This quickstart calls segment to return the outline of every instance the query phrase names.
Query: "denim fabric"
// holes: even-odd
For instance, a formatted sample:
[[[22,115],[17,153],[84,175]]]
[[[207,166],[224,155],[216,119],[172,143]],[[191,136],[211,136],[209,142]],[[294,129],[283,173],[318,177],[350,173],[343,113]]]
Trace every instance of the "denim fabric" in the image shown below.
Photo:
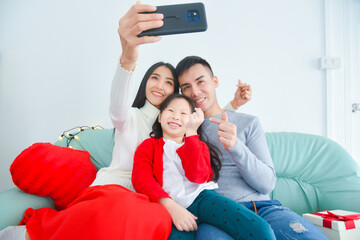
[[[261,201],[255,202],[257,207],[257,214],[268,222],[271,226],[274,231],[275,235],[278,240],[295,240],[299,239],[304,240],[310,239],[317,240],[323,240],[328,239],[321,231],[308,221],[287,208],[282,206],[280,202],[276,200],[269,200],[267,201]],[[197,232],[196,239],[201,240],[232,240],[231,236],[227,234],[221,230],[213,226],[205,224],[201,224]],[[254,212],[253,202],[244,202],[242,204]]]
[[[203,223],[198,226],[198,229],[196,233],[196,239],[199,240],[233,240],[233,239],[230,235],[218,228],[212,225],[204,223]]]

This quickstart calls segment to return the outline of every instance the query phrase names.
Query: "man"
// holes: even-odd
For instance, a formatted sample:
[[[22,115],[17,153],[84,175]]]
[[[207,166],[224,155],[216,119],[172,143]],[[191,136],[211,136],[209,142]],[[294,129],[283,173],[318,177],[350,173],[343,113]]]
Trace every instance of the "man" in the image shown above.
[[[213,73],[211,67],[207,61],[197,56],[189,56],[179,62],[176,68],[182,94],[195,100],[197,107],[203,109],[205,118],[202,129],[207,135],[209,141],[217,147],[221,153],[222,168],[218,182],[219,187],[217,192],[236,201],[241,203],[267,221],[273,230],[277,239],[328,239],[324,234],[308,221],[290,210],[283,207],[279,201],[270,200],[269,193],[275,188],[276,176],[273,164],[267,145],[266,139],[258,118],[246,114],[223,110],[218,103],[215,90],[219,84],[219,80]],[[201,226],[197,235],[198,239],[231,239],[231,237],[209,225]]]

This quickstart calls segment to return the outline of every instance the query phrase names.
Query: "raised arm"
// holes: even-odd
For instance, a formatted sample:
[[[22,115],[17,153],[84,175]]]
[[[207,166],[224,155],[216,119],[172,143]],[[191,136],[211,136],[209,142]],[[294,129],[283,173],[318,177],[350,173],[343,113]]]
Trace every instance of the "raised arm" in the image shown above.
[[[143,44],[156,42],[161,39],[158,37],[151,37],[145,36],[140,38],[136,36],[142,31],[162,26],[163,22],[162,23],[163,14],[138,14],[141,12],[152,12],[156,10],[156,6],[144,5],[138,2],[129,9],[129,10],[119,21],[118,33],[120,38],[122,49],[122,54],[114,76],[111,89],[110,106],[110,115],[112,122],[116,129],[122,131],[126,126],[130,116],[130,111],[133,99],[132,95],[134,86],[134,81],[132,77],[139,54],[139,46]]]
[[[238,81],[237,88],[234,95],[234,99],[229,102],[223,109],[225,110],[234,111],[238,110],[238,108],[246,103],[251,100],[252,96],[252,90],[251,86],[245,83],[244,83],[239,79]]]
[[[125,128],[129,119],[130,119],[130,115],[131,107],[133,99],[133,91],[134,85],[133,76],[133,72],[126,71],[118,65],[113,80],[111,88],[109,113],[111,120],[114,126],[118,131],[122,132]]]
[[[199,108],[195,108],[195,111],[189,116],[189,120],[186,126],[186,133],[184,139],[184,144],[177,151],[182,163],[185,173],[185,175],[189,181],[200,184],[207,182],[212,180],[213,173],[211,168],[210,153],[208,148],[206,144],[200,140],[197,131],[199,127],[204,121],[204,115],[203,111]]]
[[[120,38],[122,49],[122,54],[120,59],[120,63],[122,67],[126,70],[131,71],[135,68],[139,53],[139,46],[143,44],[158,42],[161,38],[157,36],[149,36],[137,37],[137,35],[143,31],[154,28],[162,27],[163,23],[163,14],[154,13],[150,14],[139,14],[146,12],[153,12],[157,10],[155,6],[140,4],[142,3],[138,2],[132,6],[128,12],[119,20],[119,24],[118,31]]]

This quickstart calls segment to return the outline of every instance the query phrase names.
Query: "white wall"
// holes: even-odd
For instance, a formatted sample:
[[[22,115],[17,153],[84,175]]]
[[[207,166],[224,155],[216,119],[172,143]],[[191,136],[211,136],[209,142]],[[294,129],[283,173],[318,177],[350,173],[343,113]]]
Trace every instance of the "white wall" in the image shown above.
[[[136,1],[56,0],[1,0],[0,6],[0,191],[13,186],[8,169],[15,157],[24,149],[36,142],[54,142],[62,132],[73,127],[83,125],[101,125],[106,128],[112,128],[108,115],[109,91],[113,73],[121,51],[117,30],[118,20]],[[218,1],[204,0],[208,21],[208,32],[163,37],[161,42],[141,47],[137,70],[138,84],[145,71],[152,63],[161,60],[175,64],[186,55],[200,55],[209,61],[220,80],[220,85],[217,92],[221,105],[225,105],[232,97],[238,77],[253,86],[253,100],[240,110],[245,112],[259,116],[265,131],[291,131],[325,135],[326,127],[326,115],[325,76],[318,66],[318,58],[324,55],[324,30],[323,1],[305,0],[301,1],[295,0],[257,0],[253,1],[239,0]],[[143,2],[155,5],[161,5],[188,1],[153,1]]]

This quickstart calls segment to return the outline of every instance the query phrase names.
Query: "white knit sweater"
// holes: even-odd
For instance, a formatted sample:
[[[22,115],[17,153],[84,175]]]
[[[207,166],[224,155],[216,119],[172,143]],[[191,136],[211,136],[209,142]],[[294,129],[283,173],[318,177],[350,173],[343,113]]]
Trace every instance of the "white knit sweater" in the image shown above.
[[[134,86],[133,73],[125,70],[119,65],[118,65],[112,84],[111,90],[110,113],[110,117],[115,128],[115,141],[112,161],[109,167],[103,168],[98,171],[96,178],[92,185],[117,184],[121,185],[131,190],[134,190],[131,181],[131,176],[133,164],[133,159],[135,151],[139,144],[144,140],[149,137],[153,124],[159,112],[159,110],[147,101],[141,109],[131,107],[134,98],[132,95]]]

